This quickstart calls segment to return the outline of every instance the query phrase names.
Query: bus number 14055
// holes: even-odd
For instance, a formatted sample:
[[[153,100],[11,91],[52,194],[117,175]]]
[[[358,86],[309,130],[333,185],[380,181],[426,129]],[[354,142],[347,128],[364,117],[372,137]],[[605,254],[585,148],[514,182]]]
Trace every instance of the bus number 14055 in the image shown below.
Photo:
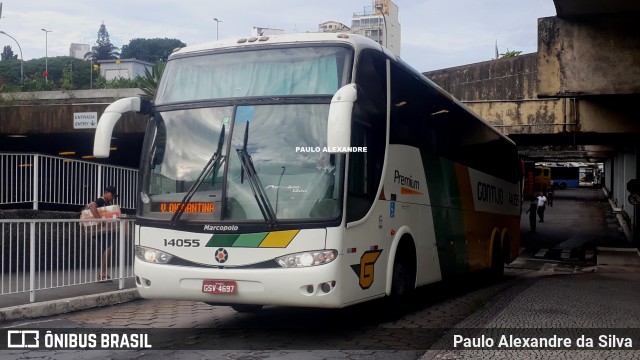
[[[198,239],[164,239],[164,246],[183,247],[199,247],[200,245],[200,240]]]

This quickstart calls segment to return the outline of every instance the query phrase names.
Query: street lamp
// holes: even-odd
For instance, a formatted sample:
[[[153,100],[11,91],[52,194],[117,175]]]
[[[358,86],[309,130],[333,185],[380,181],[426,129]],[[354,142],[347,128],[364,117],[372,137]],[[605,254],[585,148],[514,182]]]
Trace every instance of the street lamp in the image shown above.
[[[219,22],[223,22],[217,18],[213,18],[214,21],[216,21],[216,40],[220,39],[219,38],[218,33],[218,28]]]
[[[45,81],[47,84],[48,80],[48,33],[53,31],[50,31],[43,28],[41,30],[45,32]]]
[[[381,1],[376,1],[375,8],[379,11],[382,16],[384,27],[384,41],[383,45],[384,47],[388,47],[387,40],[387,27],[385,15],[383,11],[384,7]],[[381,38],[380,35],[379,38]]]
[[[21,69],[20,67],[21,73],[21,83],[23,83],[24,76],[23,69],[23,57],[21,47],[17,40],[15,38],[3,31],[0,31],[0,34],[3,34],[11,38],[15,41],[19,48],[21,60]]]

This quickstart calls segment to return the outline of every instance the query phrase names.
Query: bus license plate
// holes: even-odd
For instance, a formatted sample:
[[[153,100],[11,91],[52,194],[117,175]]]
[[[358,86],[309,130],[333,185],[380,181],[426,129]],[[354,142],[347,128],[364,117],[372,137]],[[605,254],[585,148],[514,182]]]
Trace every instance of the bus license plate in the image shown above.
[[[237,284],[235,281],[221,280],[203,280],[202,291],[203,293],[220,294],[237,294]]]

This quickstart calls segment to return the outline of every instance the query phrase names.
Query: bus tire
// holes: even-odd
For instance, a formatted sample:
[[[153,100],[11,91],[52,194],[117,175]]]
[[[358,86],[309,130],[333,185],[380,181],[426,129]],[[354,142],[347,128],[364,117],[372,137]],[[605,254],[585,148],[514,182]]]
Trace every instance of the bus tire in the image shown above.
[[[388,315],[391,320],[396,320],[402,316],[411,307],[415,290],[416,265],[415,264],[415,251],[412,247],[412,243],[408,241],[403,241],[399,246],[395,258],[393,268],[391,290],[388,299]]]
[[[260,311],[263,307],[263,305],[258,305],[238,304],[234,304],[236,305],[231,305],[232,309],[240,313],[256,313]]]
[[[563,181],[560,185],[560,189],[563,190],[567,189],[567,184],[564,182]]]
[[[494,239],[492,250],[491,273],[491,277],[496,280],[498,280],[502,278],[504,274],[504,265],[505,259],[504,261],[503,247],[498,239]]]
[[[510,257],[511,259],[510,252],[511,254],[510,241],[510,236],[508,232],[505,232],[503,236],[502,245],[502,253],[504,264],[510,264],[511,262]]]

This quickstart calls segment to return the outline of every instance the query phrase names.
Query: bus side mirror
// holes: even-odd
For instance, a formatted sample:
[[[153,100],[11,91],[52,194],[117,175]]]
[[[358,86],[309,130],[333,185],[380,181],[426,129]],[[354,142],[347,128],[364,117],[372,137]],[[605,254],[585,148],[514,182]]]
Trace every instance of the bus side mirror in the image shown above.
[[[141,99],[138,97],[130,97],[117,100],[109,105],[99,119],[94,138],[94,148],[93,153],[96,158],[105,158],[109,157],[111,139],[113,130],[123,113],[131,111],[140,111],[141,107]]]
[[[327,133],[327,147],[329,153],[347,153],[346,148],[350,146],[351,140],[351,130],[353,105],[357,99],[357,92],[356,85],[352,83],[344,86],[336,92],[331,101],[328,118]]]

